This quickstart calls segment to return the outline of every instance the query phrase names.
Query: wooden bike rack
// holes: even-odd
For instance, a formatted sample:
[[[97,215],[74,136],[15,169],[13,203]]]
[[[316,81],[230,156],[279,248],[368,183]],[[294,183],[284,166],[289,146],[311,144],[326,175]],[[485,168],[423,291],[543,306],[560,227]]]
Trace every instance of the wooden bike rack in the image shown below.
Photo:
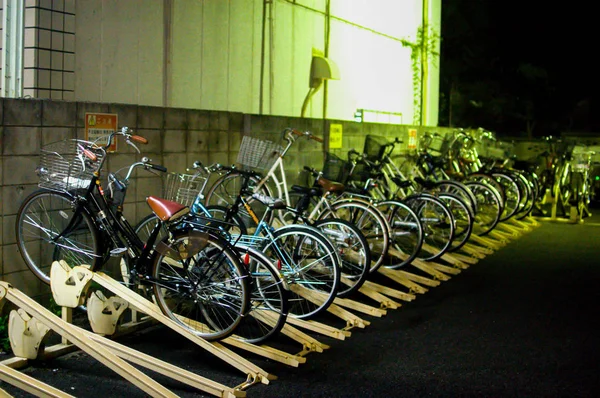
[[[370,322],[361,318],[346,310],[336,303],[332,303],[327,309],[328,312],[347,322],[344,331],[355,327],[364,328],[370,324]],[[322,304],[327,299],[325,293],[319,292],[305,288],[298,284],[292,284],[290,287],[291,291],[318,305]]]
[[[0,282],[0,299],[10,301],[21,310],[20,314],[13,316],[12,320],[17,324],[21,321],[21,325],[10,326],[9,330],[13,331],[10,337],[12,345],[31,345],[35,347],[16,347],[15,354],[30,355],[29,359],[35,359],[38,353],[36,348],[42,333],[31,333],[36,337],[29,339],[23,338],[14,333],[36,330],[41,330],[40,323],[48,330],[52,330],[64,337],[91,356],[152,397],[177,397],[172,392],[121,358],[116,352],[120,350],[122,356],[133,362],[177,379],[199,388],[214,395],[224,397],[244,397],[246,392],[227,387],[215,382],[190,373],[182,369],[174,367],[156,359],[127,348],[64,321],[21,292],[5,282]],[[0,378],[20,388],[39,396],[68,397],[71,396],[46,384],[38,381],[2,364],[0,368]]]

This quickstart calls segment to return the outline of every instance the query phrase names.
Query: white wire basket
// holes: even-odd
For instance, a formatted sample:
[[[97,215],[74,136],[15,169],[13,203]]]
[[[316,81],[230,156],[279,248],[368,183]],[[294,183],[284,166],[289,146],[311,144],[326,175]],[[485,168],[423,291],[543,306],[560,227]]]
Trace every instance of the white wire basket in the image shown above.
[[[196,174],[192,175],[175,173],[168,173],[165,178],[163,196],[164,198],[187,206],[191,206],[199,195],[201,195],[205,187],[207,178],[205,176]]]
[[[106,152],[100,147],[89,141],[72,139],[60,141],[45,145],[41,150],[39,166],[37,172],[40,178],[38,187],[54,190],[69,191],[88,188],[95,172],[100,168]],[[91,154],[95,155],[94,159],[89,158]]]
[[[278,158],[282,151],[282,147],[278,144],[267,140],[263,140],[248,136],[244,136],[240,148],[237,159],[237,163],[250,168],[261,169],[269,169]]]

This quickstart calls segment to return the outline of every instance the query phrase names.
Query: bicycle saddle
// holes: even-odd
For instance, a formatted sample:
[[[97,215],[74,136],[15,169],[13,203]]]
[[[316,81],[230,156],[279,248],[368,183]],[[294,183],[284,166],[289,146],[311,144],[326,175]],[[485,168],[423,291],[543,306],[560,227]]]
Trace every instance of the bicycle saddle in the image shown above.
[[[325,191],[330,192],[343,192],[345,189],[345,185],[337,182],[331,181],[322,177],[317,180],[316,184],[322,187]]]
[[[146,200],[148,204],[156,216],[160,218],[163,222],[170,222],[175,220],[183,216],[189,212],[189,208],[186,206],[179,203],[175,202],[152,196],[148,196]]]

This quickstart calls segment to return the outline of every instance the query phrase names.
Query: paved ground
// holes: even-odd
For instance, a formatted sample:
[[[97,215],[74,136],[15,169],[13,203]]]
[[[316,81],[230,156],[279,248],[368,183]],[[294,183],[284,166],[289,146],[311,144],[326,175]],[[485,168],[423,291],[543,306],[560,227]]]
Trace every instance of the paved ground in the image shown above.
[[[600,264],[598,253],[600,249],[600,217],[595,217],[580,225],[547,222],[427,293],[380,318],[364,317],[373,323],[365,329],[354,329],[351,337],[344,342],[316,336],[332,347],[321,354],[309,353],[306,363],[296,368],[244,354],[254,363],[279,377],[269,385],[254,386],[246,392],[249,397],[307,396],[314,397],[426,396],[445,397],[596,397],[600,389],[600,347],[597,320],[600,297]],[[82,353],[29,367],[25,372],[77,396],[115,396],[141,397],[147,395]],[[237,371],[166,329],[159,327],[121,340],[130,346],[230,386],[242,383],[245,378]],[[204,396],[199,391],[156,375],[157,380],[180,396]],[[300,348],[284,340],[276,344],[296,352]],[[27,396],[1,382],[1,386],[16,396]]]

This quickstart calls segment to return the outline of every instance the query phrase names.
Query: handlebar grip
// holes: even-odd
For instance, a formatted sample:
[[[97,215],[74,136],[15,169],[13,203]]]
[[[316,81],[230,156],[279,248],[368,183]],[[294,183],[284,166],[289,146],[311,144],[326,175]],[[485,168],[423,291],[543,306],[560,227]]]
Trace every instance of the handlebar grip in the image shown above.
[[[91,151],[85,148],[80,145],[81,146],[79,146],[85,156],[89,159],[93,161],[96,161],[97,159],[97,155]]]
[[[167,172],[167,168],[163,166],[159,165],[147,165],[151,168],[155,170],[157,170],[163,172]]]
[[[308,166],[304,166],[303,168],[304,170],[309,172],[313,175],[318,175],[318,173],[315,169]]]
[[[296,129],[291,129],[291,131],[294,135],[301,136],[305,136],[305,135],[310,139],[314,140],[320,143],[324,142],[323,141],[323,139],[319,137],[315,136],[308,132],[303,132]]]
[[[147,144],[148,142],[149,141],[145,138],[141,136],[137,135],[131,135],[130,138],[132,140],[142,144]]]

